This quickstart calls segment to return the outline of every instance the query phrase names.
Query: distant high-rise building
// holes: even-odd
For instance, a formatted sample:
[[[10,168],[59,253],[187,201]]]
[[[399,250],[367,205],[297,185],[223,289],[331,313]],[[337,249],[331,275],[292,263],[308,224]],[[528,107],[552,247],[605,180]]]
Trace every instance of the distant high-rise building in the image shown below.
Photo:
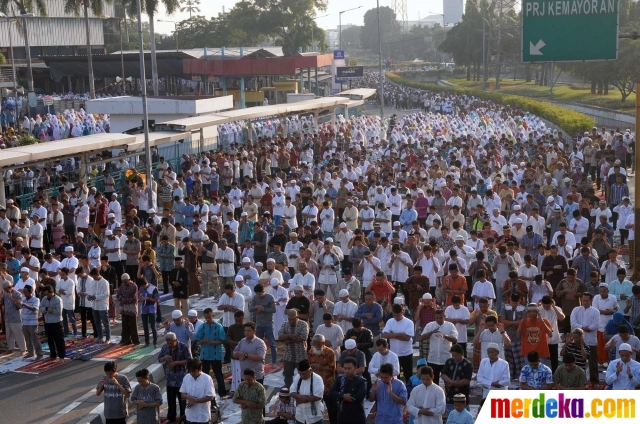
[[[462,16],[464,12],[464,0],[443,0],[443,7],[444,21],[445,25],[456,24],[462,20]]]

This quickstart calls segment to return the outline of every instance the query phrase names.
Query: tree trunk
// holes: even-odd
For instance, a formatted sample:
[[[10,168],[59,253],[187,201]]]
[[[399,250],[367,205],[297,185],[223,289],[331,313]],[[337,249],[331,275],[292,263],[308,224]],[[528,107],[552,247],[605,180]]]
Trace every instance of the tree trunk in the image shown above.
[[[604,95],[608,95],[609,93],[609,84],[608,80],[605,80],[603,83],[603,93]]]
[[[90,28],[88,14],[88,0],[84,0],[83,3],[85,26],[86,34],[87,52],[89,83],[90,99],[96,99],[95,90],[94,73],[93,68],[91,47],[90,34]]]
[[[27,19],[22,17],[23,31],[25,44],[25,48],[27,67],[27,80],[28,92],[35,92],[34,85],[31,54],[29,42],[27,24]],[[26,10],[25,12],[21,12],[21,14],[26,14]]]
[[[591,82],[591,94],[596,94],[597,86],[597,81],[593,80]]]
[[[466,77],[467,81],[470,81],[471,79],[471,64],[468,64],[466,68],[467,73]]]
[[[525,70],[525,82],[531,82],[532,78],[531,77],[531,67],[530,65],[526,65]]]
[[[153,96],[159,96],[158,85],[158,74],[156,54],[155,38],[154,23],[154,15],[149,15],[150,35],[151,56],[152,70],[152,80]]]
[[[603,81],[601,80],[600,79],[597,83],[597,93],[598,95],[602,95],[603,93]]]
[[[544,65],[542,65],[540,72],[540,77],[539,84],[540,86],[544,86],[545,84],[545,79],[546,77],[545,72],[546,66]]]

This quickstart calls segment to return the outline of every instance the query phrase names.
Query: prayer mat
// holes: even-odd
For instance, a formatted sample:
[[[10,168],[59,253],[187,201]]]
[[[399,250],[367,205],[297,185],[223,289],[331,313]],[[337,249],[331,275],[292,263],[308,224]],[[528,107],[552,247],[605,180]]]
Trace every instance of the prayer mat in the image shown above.
[[[118,359],[120,359],[127,354],[131,353],[136,349],[136,345],[113,345],[106,350],[91,358],[95,360],[108,361]]]
[[[11,351],[4,354],[0,355],[0,364],[4,364],[5,363],[19,358],[23,356],[22,352]]]
[[[35,357],[29,358],[20,357],[0,364],[0,375],[8,372],[17,370],[17,369],[31,364],[35,361]]]
[[[264,374],[270,374],[275,373],[283,369],[284,364],[278,364],[274,365],[270,363],[264,365]]]
[[[104,350],[108,348],[111,344],[107,344],[95,342],[94,343],[77,347],[67,348],[66,351],[66,356],[70,358],[76,359],[84,355],[90,355]]]
[[[141,359],[146,356],[148,355],[156,349],[152,345],[148,347],[140,347],[125,355],[120,359],[124,360],[130,360],[135,361]],[[157,348],[158,350],[161,348]]]
[[[66,358],[62,360],[44,359],[22,367],[15,370],[15,372],[21,373],[32,374],[40,374],[50,370],[67,364],[74,360],[70,358]]]
[[[67,352],[71,349],[79,349],[91,345],[95,342],[94,338],[87,337],[82,339],[73,339],[65,340],[65,348]],[[48,343],[44,342],[42,345],[42,349],[46,351],[50,351]]]

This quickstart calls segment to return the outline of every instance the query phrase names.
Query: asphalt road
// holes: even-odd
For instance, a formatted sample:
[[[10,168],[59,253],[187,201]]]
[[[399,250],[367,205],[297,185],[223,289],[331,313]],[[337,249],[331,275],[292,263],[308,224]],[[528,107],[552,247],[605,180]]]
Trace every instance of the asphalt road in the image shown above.
[[[103,374],[104,361],[85,361],[75,360],[70,363],[38,375],[23,374],[10,372],[0,376],[0,423],[42,423],[50,419],[63,409],[94,388]],[[79,419],[90,412],[96,406],[103,401],[103,396],[92,396],[80,406],[61,416],[54,422],[57,424],[76,423]],[[134,361],[118,360],[118,368],[122,370]],[[110,329],[114,335],[120,335],[122,326],[116,325]],[[168,316],[173,308],[166,306],[162,306],[163,316]],[[150,358],[146,358],[149,363],[156,362]],[[164,341],[159,340],[159,345]]]

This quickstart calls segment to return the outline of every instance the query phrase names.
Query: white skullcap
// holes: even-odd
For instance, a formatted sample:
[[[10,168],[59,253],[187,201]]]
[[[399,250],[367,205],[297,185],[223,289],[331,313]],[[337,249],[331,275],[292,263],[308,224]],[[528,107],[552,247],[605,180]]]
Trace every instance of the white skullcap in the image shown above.
[[[272,278],[270,281],[271,286],[277,286],[279,284],[279,280],[276,278]]]
[[[344,289],[341,289],[339,292],[339,293],[338,297],[341,298],[348,296],[349,294],[348,290]]]
[[[174,310],[171,315],[172,317],[172,319],[177,319],[182,317],[182,312],[179,310]]]
[[[345,341],[345,348],[348,349],[352,349],[356,348],[356,341],[352,339],[349,339]]]

